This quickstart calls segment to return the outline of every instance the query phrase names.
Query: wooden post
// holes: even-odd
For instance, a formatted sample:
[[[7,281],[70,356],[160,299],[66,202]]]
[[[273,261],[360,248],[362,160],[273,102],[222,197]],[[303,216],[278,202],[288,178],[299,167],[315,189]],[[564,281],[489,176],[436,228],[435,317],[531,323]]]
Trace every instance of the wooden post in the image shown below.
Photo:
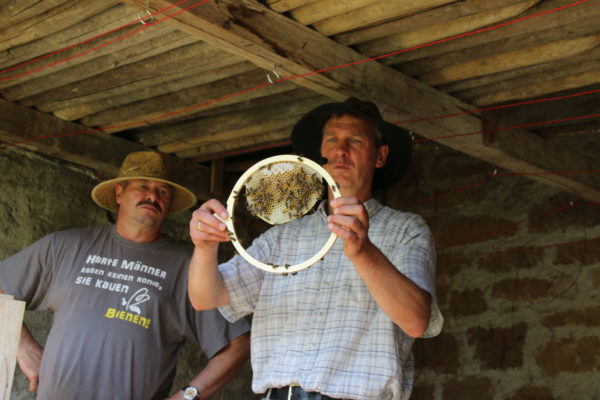
[[[16,365],[17,351],[22,325],[25,308],[25,301],[14,300],[12,296],[4,294],[0,294],[0,400],[9,400],[11,392],[12,384]]]
[[[211,185],[210,190],[211,194],[217,195],[221,195],[223,191],[224,167],[224,158],[219,158],[221,159],[212,160],[211,165],[211,178],[210,183]]]

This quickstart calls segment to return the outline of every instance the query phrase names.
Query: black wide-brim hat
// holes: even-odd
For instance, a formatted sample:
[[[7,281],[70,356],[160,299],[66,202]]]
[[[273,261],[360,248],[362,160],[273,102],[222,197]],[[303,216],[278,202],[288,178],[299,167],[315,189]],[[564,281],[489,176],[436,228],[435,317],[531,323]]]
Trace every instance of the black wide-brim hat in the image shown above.
[[[383,120],[379,111],[374,103],[361,101],[355,98],[350,98],[342,103],[328,103],[317,107],[306,114],[297,122],[292,131],[291,138],[294,153],[311,159],[318,163],[322,158],[320,150],[324,125],[332,115],[351,114],[366,119],[375,125],[381,133],[384,144],[389,146],[389,152],[386,164],[374,171],[373,190],[382,189],[388,187],[404,176],[410,164],[412,152],[412,141],[410,132],[396,125]]]

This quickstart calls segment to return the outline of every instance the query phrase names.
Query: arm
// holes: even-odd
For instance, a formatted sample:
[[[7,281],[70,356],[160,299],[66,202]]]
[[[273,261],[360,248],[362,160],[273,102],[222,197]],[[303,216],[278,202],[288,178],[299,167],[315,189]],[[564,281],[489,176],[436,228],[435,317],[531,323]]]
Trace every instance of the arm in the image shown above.
[[[17,361],[20,368],[29,380],[30,384],[29,390],[32,392],[36,391],[38,386],[41,361],[43,353],[43,346],[42,348],[33,337],[25,324],[23,322],[17,353]],[[4,293],[0,287],[0,294]]]
[[[331,201],[333,213],[328,217],[329,228],[343,240],[343,246],[344,254],[350,259],[380,308],[405,332],[412,337],[420,337],[425,331],[429,323],[431,298],[429,294],[397,270],[387,258],[368,238],[368,232],[369,222],[367,213],[363,205],[355,198],[342,197]]]
[[[220,274],[218,270],[217,254],[219,243],[229,241],[226,225],[212,214],[216,214],[225,219],[229,217],[227,211],[221,203],[214,199],[208,201],[193,213],[190,223],[190,236],[195,246],[193,255],[190,262],[188,285],[188,293],[191,303],[195,309],[200,310],[210,309],[229,302],[229,298]]]
[[[250,350],[250,344],[249,333],[245,333],[235,339],[212,358],[199,374],[190,381],[189,385],[196,387],[198,390],[200,399],[207,399],[229,382],[249,358]],[[179,391],[170,398],[170,400],[183,399],[183,391]]]

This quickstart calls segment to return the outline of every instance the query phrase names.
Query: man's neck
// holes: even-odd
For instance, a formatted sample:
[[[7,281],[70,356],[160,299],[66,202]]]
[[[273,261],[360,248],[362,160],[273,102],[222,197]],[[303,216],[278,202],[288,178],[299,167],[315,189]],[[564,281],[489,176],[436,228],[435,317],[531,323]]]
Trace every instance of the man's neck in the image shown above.
[[[154,228],[150,228],[143,226],[133,226],[130,224],[126,224],[121,221],[117,218],[116,226],[116,230],[119,235],[128,240],[139,243],[150,243],[158,241],[162,239],[162,236],[160,232],[160,226],[158,229]]]

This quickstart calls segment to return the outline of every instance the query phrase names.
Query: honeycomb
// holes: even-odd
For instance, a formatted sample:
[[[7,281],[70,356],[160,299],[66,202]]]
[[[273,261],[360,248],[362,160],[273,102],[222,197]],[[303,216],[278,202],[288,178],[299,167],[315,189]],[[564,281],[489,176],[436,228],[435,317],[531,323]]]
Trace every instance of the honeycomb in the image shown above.
[[[304,215],[312,209],[318,200],[322,198],[324,187],[323,181],[319,173],[304,164],[287,161],[282,161],[269,164],[259,169],[248,178],[244,185],[246,207],[251,214],[272,225],[276,225],[291,221]]]

